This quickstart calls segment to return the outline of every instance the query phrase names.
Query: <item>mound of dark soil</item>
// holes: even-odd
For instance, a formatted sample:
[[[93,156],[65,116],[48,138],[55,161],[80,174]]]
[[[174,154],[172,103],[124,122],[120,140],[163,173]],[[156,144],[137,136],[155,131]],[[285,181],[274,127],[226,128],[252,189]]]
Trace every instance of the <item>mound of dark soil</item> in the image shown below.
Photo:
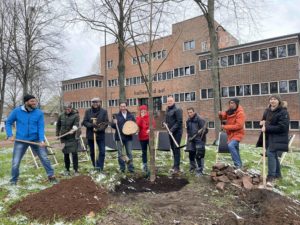
[[[248,192],[243,192],[241,196],[241,200],[245,202],[250,208],[246,212],[238,213],[241,218],[237,219],[237,218],[232,212],[226,215],[220,219],[219,225],[233,225],[237,224],[250,225],[280,225],[284,224],[293,225],[300,225],[300,204],[289,199],[276,193],[271,191],[258,189],[253,190]]]
[[[36,219],[42,221],[51,221],[54,219],[61,218],[68,221],[80,218],[92,212],[95,213],[108,206],[108,194],[104,189],[96,185],[89,176],[79,176],[71,179],[63,180],[59,183],[38,193],[31,194],[15,204],[11,208],[10,213],[14,214],[19,213],[24,214],[31,219]]]
[[[126,178],[121,180],[121,184],[117,186],[116,185],[115,191],[118,192],[125,193],[149,192],[160,193],[165,193],[169,192],[178,191],[182,188],[189,183],[187,179],[179,177],[158,176],[155,181],[156,182],[151,182],[150,180],[143,177],[131,178]]]

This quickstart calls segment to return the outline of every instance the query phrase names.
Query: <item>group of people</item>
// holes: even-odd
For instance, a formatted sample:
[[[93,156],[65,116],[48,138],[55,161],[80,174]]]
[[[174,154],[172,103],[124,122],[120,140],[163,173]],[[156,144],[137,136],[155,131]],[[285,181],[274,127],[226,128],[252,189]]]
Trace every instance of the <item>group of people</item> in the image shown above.
[[[119,102],[119,112],[113,116],[112,122],[109,122],[107,110],[101,107],[100,98],[93,98],[91,108],[86,110],[82,123],[86,128],[86,137],[90,152],[91,161],[94,168],[99,171],[103,171],[105,159],[105,130],[109,125],[116,130],[115,139],[118,152],[118,160],[120,172],[125,172],[127,167],[128,172],[135,173],[132,152],[132,141],[133,135],[123,134],[123,126],[128,121],[135,121],[139,128],[138,136],[142,149],[142,155],[143,171],[149,175],[147,155],[149,144],[150,121],[147,106],[142,104],[139,109],[139,114],[136,118],[127,108],[127,102]],[[9,116],[6,123],[6,130],[8,139],[15,142],[13,151],[11,184],[17,184],[19,173],[19,168],[21,160],[29,146],[40,159],[50,182],[57,182],[54,175],[54,171],[47,156],[44,132],[44,119],[43,112],[37,108],[37,99],[31,95],[25,95],[23,105],[14,109]],[[287,151],[288,146],[289,115],[279,96],[273,94],[269,99],[269,106],[265,111],[260,123],[262,132],[265,132],[268,160],[268,182],[281,177],[280,166],[277,151]],[[64,145],[63,150],[66,174],[70,176],[70,153],[72,158],[74,173],[78,175],[78,158],[77,151],[79,144],[80,128],[80,120],[78,112],[72,108],[72,104],[65,104],[63,113],[59,116],[56,126],[56,134]],[[193,107],[188,107],[187,112],[188,118],[186,122],[187,140],[187,150],[189,151],[190,171],[198,176],[203,175],[207,128],[207,122],[196,113]],[[235,167],[240,170],[243,166],[239,150],[239,144],[244,135],[245,113],[237,98],[233,98],[229,100],[228,111],[219,112],[219,116],[222,122],[221,128],[226,131],[228,139],[228,147]],[[180,144],[183,132],[183,110],[176,105],[173,96],[168,96],[164,125],[168,129],[170,145],[173,155],[173,166],[171,171],[174,175],[180,173],[181,148]],[[15,138],[12,132],[12,127],[15,122],[17,128]],[[95,155],[96,143],[99,155]],[[124,159],[123,147],[128,160]],[[154,129],[156,125],[153,119],[152,126]],[[261,140],[257,145],[261,145]]]

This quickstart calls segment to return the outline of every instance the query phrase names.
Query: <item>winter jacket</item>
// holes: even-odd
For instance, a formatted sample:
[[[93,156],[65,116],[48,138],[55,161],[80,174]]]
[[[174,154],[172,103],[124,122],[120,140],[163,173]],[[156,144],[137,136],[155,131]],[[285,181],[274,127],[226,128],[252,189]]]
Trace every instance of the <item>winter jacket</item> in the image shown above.
[[[128,111],[127,112],[126,120],[123,116],[121,110],[119,113],[115,115],[115,119],[117,119],[117,123],[120,133],[122,141],[131,141],[132,139],[132,135],[125,135],[122,131],[124,125],[126,121],[136,121],[134,115]],[[116,129],[115,136],[115,140],[119,141],[120,139],[117,131]],[[116,125],[117,124],[113,123],[111,125],[112,128],[117,129]]]
[[[149,122],[150,120],[148,112],[144,117],[138,116],[137,115],[136,121],[139,128],[139,132],[138,136],[139,140],[149,140],[149,134],[146,132],[149,130],[150,126]],[[156,126],[154,119],[152,123],[153,128],[157,127]]]
[[[173,134],[176,133],[182,133],[182,124],[183,120],[182,109],[180,108],[176,108],[178,107],[174,104],[173,106],[169,107],[167,107],[166,113],[166,117],[165,121],[168,126],[168,127]]]
[[[24,105],[23,105],[14,109],[10,114],[6,122],[6,127],[5,125],[7,136],[8,137],[12,137],[13,135],[12,130],[12,126],[16,121],[16,139],[18,139],[30,141],[37,141],[41,142],[44,141],[44,116],[43,112],[39,109],[33,109],[32,111],[28,111],[26,110]]]
[[[72,129],[73,126],[79,127],[79,117],[78,113],[72,110],[69,114],[63,113],[60,115],[57,121],[56,130],[56,136],[59,136],[64,134],[68,132]],[[76,132],[72,133],[74,134],[69,134],[65,136],[60,139],[62,143],[66,143],[65,144],[63,151],[65,153],[69,153],[76,152],[78,149],[78,140],[76,137]]]
[[[95,109],[91,108],[86,110],[82,124],[83,125],[87,128],[86,131],[86,138],[90,140],[93,140],[94,138],[94,127],[96,128],[96,139],[101,140],[105,140],[105,129],[107,128],[108,124],[108,115],[106,110],[100,107],[101,108]],[[100,128],[94,126],[93,124],[92,118],[97,118],[96,124],[105,123],[105,125],[101,126],[101,129],[98,129]]]
[[[288,141],[289,123],[289,115],[286,109],[285,109],[280,106],[273,111],[269,108],[266,109],[263,115],[262,121],[263,120],[265,120],[266,136],[266,146],[269,150],[274,151],[282,151],[287,152],[288,150],[288,145],[289,139]],[[257,143],[257,147],[261,147],[262,145],[262,132]]]
[[[195,114],[194,117],[188,119],[186,122],[187,131],[188,137],[189,138],[193,137],[199,130],[205,126],[205,120],[201,119],[199,115]],[[206,142],[206,134],[208,133],[208,129],[206,128],[204,128],[202,139],[201,138],[201,133],[194,138],[193,141],[194,142],[202,142],[203,146]]]
[[[223,127],[227,134],[228,140],[229,143],[232,139],[233,140],[241,141],[244,136],[245,133],[244,132],[245,114],[243,108],[239,105],[238,107],[233,114],[229,115],[225,112],[222,112],[221,118],[224,120],[228,120],[226,121],[226,125]]]

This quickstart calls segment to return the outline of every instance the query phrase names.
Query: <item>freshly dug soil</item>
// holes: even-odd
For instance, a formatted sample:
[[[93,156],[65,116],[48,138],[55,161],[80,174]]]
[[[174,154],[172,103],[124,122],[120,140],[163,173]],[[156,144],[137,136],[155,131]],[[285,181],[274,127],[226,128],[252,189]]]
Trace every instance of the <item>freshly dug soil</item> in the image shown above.
[[[151,182],[150,180],[143,177],[129,178],[122,179],[120,185],[116,186],[115,191],[115,192],[120,193],[118,192],[125,193],[149,192],[160,193],[165,193],[169,192],[178,191],[182,188],[189,183],[187,179],[179,177],[158,176],[155,181],[156,182]]]
[[[61,218],[68,221],[81,218],[83,216],[87,215],[92,212],[96,213],[108,206],[108,194],[104,189],[96,185],[89,176],[79,176],[71,179],[63,180],[59,183],[38,193],[31,194],[12,206],[9,213],[15,214],[20,213],[24,214],[31,219],[36,219],[42,221],[53,221],[54,219]]]
[[[233,225],[237,224],[250,225],[281,225],[285,224],[290,225],[300,225],[300,206],[299,202],[295,202],[290,199],[271,191],[258,189],[253,190],[248,192],[242,192],[239,199],[249,206],[248,210],[240,213],[234,213],[243,218],[237,219],[236,217],[232,212],[222,217],[219,221],[218,225]]]

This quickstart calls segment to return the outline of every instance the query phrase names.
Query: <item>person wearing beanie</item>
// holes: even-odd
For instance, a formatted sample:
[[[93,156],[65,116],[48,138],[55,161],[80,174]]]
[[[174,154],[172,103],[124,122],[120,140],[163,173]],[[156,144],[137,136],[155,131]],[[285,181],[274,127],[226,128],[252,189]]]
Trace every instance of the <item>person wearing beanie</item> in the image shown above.
[[[225,125],[221,124],[221,128],[226,131],[227,135],[227,138],[228,148],[231,154],[231,155],[235,168],[240,169],[242,168],[242,162],[239,151],[239,144],[242,139],[244,135],[245,114],[238,98],[233,98],[229,100],[229,107],[227,111],[223,112],[220,111],[219,114],[221,121],[226,120],[226,124]]]
[[[56,183],[57,181],[54,175],[54,171],[48,158],[44,140],[45,139],[44,126],[44,116],[43,112],[39,109],[37,109],[37,102],[36,98],[32,95],[25,95],[23,99],[24,105],[18,107],[13,110],[10,114],[6,122],[6,131],[8,140],[14,142],[13,154],[11,176],[10,182],[13,186],[17,184],[19,176],[19,168],[21,161],[29,146],[30,146],[33,152],[38,156],[42,163],[42,164],[46,171],[48,178],[51,183]],[[16,121],[16,136],[14,137],[12,130],[12,126]],[[31,144],[23,142],[22,141],[36,142],[38,144]]]
[[[78,170],[78,152],[77,154],[79,143],[79,137],[76,135],[79,128],[79,120],[80,122],[79,114],[74,110],[73,109],[71,104],[67,102],[64,106],[64,111],[63,113],[59,115],[56,125],[56,136],[60,136],[69,133],[69,134],[64,136],[60,138],[61,142],[65,144],[62,150],[64,156],[65,170],[66,168],[65,174],[66,176],[70,176],[70,154],[72,154],[72,158],[74,173],[75,176],[79,175]]]
[[[140,113],[140,115],[136,117],[136,121],[139,128],[139,131],[138,136],[142,149],[142,158],[143,168],[143,172],[149,175],[149,172],[147,164],[147,151],[149,144],[149,140],[150,124],[150,120],[148,112],[148,108],[146,105],[142,105],[139,107]],[[152,125],[154,129],[155,127],[155,122],[153,118]]]
[[[269,98],[269,107],[264,111],[262,119],[260,122],[262,132],[257,143],[257,147],[262,147],[262,133],[265,132],[266,140],[266,145],[268,160],[268,167],[267,186],[272,187],[275,179],[279,179],[282,177],[279,159],[278,156],[278,152],[288,152],[288,145],[289,139],[288,141],[289,123],[290,123],[289,118],[289,114],[286,108],[282,107],[283,103],[279,95],[271,95]]]
[[[99,98],[97,97],[96,97],[91,99],[91,104],[92,102],[91,108],[87,109],[85,112],[84,118],[82,124],[82,125],[86,127],[86,137],[88,141],[88,145],[90,150],[90,155],[92,164],[96,170],[100,172],[103,171],[104,167],[105,155],[105,129],[107,128],[108,124],[108,117],[107,110],[101,107],[101,103]],[[94,146],[94,134],[95,132],[96,141],[98,148],[98,156],[96,156],[96,163],[95,160],[95,150],[96,146]]]

